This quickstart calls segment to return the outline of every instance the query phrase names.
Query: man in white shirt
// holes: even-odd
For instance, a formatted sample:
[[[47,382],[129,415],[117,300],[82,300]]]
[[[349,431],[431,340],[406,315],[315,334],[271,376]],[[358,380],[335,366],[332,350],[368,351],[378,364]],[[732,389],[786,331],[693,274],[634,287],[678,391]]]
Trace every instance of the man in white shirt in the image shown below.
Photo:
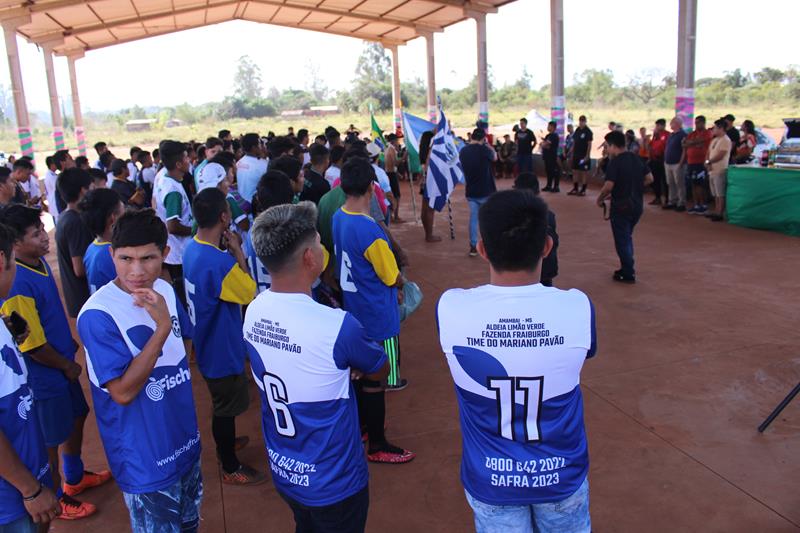
[[[44,185],[46,194],[47,210],[53,217],[55,222],[57,220],[59,213],[56,198],[57,191],[56,186],[57,180],[56,165],[53,156],[48,156],[45,161],[47,168],[44,179]]]
[[[258,183],[262,176],[266,173],[269,162],[264,156],[259,135],[255,133],[249,133],[244,135],[241,142],[241,146],[245,154],[236,164],[237,172],[237,184],[239,194],[248,202],[252,203]]]

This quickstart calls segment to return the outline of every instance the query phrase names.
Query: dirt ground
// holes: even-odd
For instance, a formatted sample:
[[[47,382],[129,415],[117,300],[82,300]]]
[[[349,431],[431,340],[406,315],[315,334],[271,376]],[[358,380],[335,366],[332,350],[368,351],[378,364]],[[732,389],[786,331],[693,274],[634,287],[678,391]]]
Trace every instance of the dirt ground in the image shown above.
[[[780,234],[751,230],[649,207],[635,233],[638,284],[624,287],[611,281],[611,272],[618,267],[609,227],[594,203],[596,189],[583,198],[552,195],[545,197],[558,217],[560,274],[555,284],[562,288],[577,287],[589,294],[597,309],[599,355],[585,364],[582,382],[591,461],[590,482],[593,530],[597,532],[785,532],[800,530],[800,399],[795,400],[763,435],[756,432],[757,425],[800,379],[800,330],[798,326],[800,240]],[[393,442],[419,453],[416,461],[402,466],[371,465],[369,532],[471,532],[472,518],[459,480],[460,442],[457,407],[452,382],[436,337],[434,310],[439,295],[447,288],[472,286],[488,282],[488,267],[478,258],[467,258],[467,206],[460,188],[452,201],[456,240],[450,241],[446,212],[437,215],[437,229],[446,240],[437,244],[424,244],[421,227],[409,222],[392,228],[413,261],[406,276],[419,283],[426,297],[421,309],[402,326],[403,374],[411,381],[407,390],[387,395],[388,436]],[[206,387],[195,370],[193,382],[203,441],[204,494],[201,532],[293,532],[291,514],[270,483],[251,488],[222,486],[210,431],[210,403]],[[56,522],[53,532],[128,531],[127,514],[119,488],[112,483],[81,496],[99,507],[98,515],[76,523]],[[267,471],[257,399],[236,426],[252,439],[239,458]],[[89,415],[83,455],[88,469],[105,468],[106,462],[93,417]],[[411,219],[410,191],[404,188],[402,216]]]

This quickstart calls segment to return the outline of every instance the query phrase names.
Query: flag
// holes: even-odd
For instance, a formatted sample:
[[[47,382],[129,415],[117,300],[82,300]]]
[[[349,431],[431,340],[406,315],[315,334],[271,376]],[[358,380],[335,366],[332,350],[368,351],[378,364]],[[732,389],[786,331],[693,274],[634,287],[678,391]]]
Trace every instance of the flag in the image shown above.
[[[440,117],[435,135],[433,139],[428,165],[426,187],[430,207],[437,211],[441,211],[446,204],[456,184],[464,181],[463,169],[459,160],[459,153],[454,141],[454,137],[451,132],[446,118],[440,105],[439,112]]]
[[[407,150],[409,169],[412,174],[421,172],[421,166],[419,154],[419,145],[422,134],[427,131],[433,131],[436,125],[426,120],[407,113],[403,111],[402,116],[402,126],[405,146]]]
[[[371,136],[374,143],[379,146],[382,151],[384,150],[388,143],[384,139],[382,130],[378,126],[373,113],[370,110],[371,120]]]

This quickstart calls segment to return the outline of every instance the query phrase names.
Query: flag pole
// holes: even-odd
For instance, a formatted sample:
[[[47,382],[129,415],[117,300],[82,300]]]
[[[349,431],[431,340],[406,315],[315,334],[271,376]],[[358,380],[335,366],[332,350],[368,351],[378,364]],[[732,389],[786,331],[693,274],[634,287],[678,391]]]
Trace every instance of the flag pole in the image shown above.
[[[447,202],[448,212],[449,223],[450,235],[451,240],[455,240],[454,224],[453,221],[452,211],[450,199],[448,198]]]
[[[404,143],[406,146],[406,158],[408,171],[408,175],[410,187],[412,206],[414,224],[421,222],[417,215],[417,208],[416,203],[414,181],[410,166],[408,163],[409,159],[408,152],[407,133],[405,130],[405,121],[403,117],[403,112],[401,107],[401,130],[403,134]]]

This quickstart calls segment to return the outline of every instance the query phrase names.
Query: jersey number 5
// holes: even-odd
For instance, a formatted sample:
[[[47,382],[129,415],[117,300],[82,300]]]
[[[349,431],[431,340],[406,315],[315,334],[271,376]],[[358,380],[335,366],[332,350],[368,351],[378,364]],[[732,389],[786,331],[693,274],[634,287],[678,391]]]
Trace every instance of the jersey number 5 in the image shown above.
[[[187,312],[190,320],[193,326],[197,325],[196,324],[196,319],[195,308],[193,300],[195,293],[195,287],[189,280],[184,277],[184,281],[186,297],[187,307]]]
[[[340,286],[343,291],[348,292],[357,292],[357,288],[355,284],[352,280],[352,273],[351,275],[352,264],[348,254],[344,251],[342,251],[342,262],[340,270]]]
[[[488,389],[495,392],[497,401],[498,421],[498,431],[503,438],[517,441],[515,426],[515,394],[520,391],[523,395],[524,431],[524,442],[537,442],[541,440],[539,425],[539,414],[542,402],[543,386],[543,376],[537,377],[491,377],[487,379]]]
[[[292,416],[288,406],[288,393],[284,382],[276,375],[265,372],[262,377],[262,381],[266,398],[271,411],[273,415],[276,429],[279,435],[292,438],[296,435],[296,431]]]

